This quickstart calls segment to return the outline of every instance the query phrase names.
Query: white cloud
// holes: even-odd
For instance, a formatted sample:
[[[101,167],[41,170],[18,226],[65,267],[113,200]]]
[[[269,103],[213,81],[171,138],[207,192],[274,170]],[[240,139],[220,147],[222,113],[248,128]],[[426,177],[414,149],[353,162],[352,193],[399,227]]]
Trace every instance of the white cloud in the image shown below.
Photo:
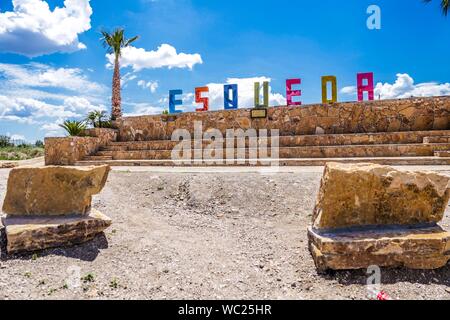
[[[60,124],[54,123],[45,123],[41,128],[46,131],[57,131],[61,129],[63,129],[58,125]],[[58,121],[58,123],[62,123],[64,121]]]
[[[379,97],[382,99],[397,99],[413,97],[420,97],[441,96],[450,95],[450,83],[441,84],[433,82],[415,84],[413,78],[409,75],[405,73],[398,73],[396,81],[392,84],[388,83],[377,83],[374,89],[375,97]],[[340,92],[346,95],[356,95],[358,89],[354,86],[349,86],[341,89]]]
[[[24,135],[20,134],[12,134],[8,132],[6,135],[10,137],[11,140],[20,140],[25,141],[27,140]]]
[[[58,52],[71,52],[87,48],[83,43],[79,42],[78,35],[90,29],[91,28],[90,19],[93,11],[90,5],[90,0],[65,0],[63,8],[57,7],[51,11],[47,2],[40,0],[13,0],[13,12],[8,12],[0,13],[0,51],[15,53],[31,57]]]
[[[55,122],[50,123],[46,123],[41,126],[41,130],[45,132],[45,137],[60,137],[65,135],[65,133],[64,129],[59,126],[59,124],[63,123],[64,120],[63,119],[59,119]]]
[[[20,87],[56,88],[60,88],[72,91],[91,92],[99,93],[105,90],[104,86],[94,82],[89,81],[81,69],[73,68],[54,68],[47,65],[34,63],[25,65],[8,64],[0,63],[0,76],[4,77],[8,80],[9,84],[13,84]]]
[[[125,75],[121,77],[121,85],[123,88],[127,87],[128,83],[136,79],[137,77],[138,76],[134,74],[130,72],[131,73],[126,73]]]
[[[123,104],[127,106],[131,106],[133,109],[133,111],[128,113],[124,113],[124,116],[128,117],[132,116],[151,115],[161,114],[162,112],[165,108],[161,107],[157,107],[149,104],[147,103],[136,103],[124,102]]]
[[[54,68],[41,64],[18,65],[8,64],[0,64],[0,121],[8,121],[22,124],[33,125],[51,135],[60,135],[64,133],[57,125],[67,119],[83,119],[89,111],[98,110],[106,110],[105,104],[105,87],[89,80],[80,69]]]
[[[95,110],[106,110],[105,105],[94,105],[86,99],[81,97],[69,97],[64,100],[62,104],[52,104],[30,98],[12,97],[0,95],[0,120],[13,121],[24,124],[29,124],[42,125],[40,128],[45,130],[50,129],[55,130],[55,123],[62,123],[64,119],[73,118],[81,119],[85,117],[88,112]],[[47,122],[52,118],[52,122]]]
[[[384,83],[378,83],[375,88],[375,95],[378,96],[380,95],[382,99],[386,99],[407,98],[412,96],[417,97],[442,96],[446,95],[450,95],[450,83],[440,84],[435,82],[414,84],[414,79],[407,74],[401,74],[399,73],[396,80],[394,84]]]
[[[356,94],[357,92],[357,87],[355,86],[345,86],[347,87],[343,87],[340,91],[340,93],[347,95]]]
[[[150,93],[155,93],[159,85],[157,81],[151,81],[147,82],[143,80],[139,80],[137,84],[142,88],[144,89],[148,89],[152,92]]]
[[[122,53],[121,62],[121,67],[132,67],[134,71],[139,71],[143,69],[153,69],[166,67],[170,69],[175,68],[187,68],[191,70],[193,69],[194,65],[203,63],[201,56],[197,53],[195,54],[177,53],[177,50],[172,46],[167,44],[163,44],[155,51],[147,51],[142,48],[137,48],[132,46],[124,48]],[[108,66],[111,67],[114,63],[114,54],[107,54]]]
[[[261,85],[265,81],[271,81],[271,79],[267,77],[255,77],[251,78],[231,78],[227,79],[226,84],[238,84],[238,102],[239,108],[250,108],[254,106],[254,83],[258,81]],[[209,92],[210,110],[216,110],[223,109],[224,105],[224,84],[212,83],[206,85],[209,87]],[[277,93],[272,93],[272,88],[273,87],[269,86],[269,104],[272,106],[286,105],[286,101],[285,97],[281,94]]]
[[[102,105],[98,105],[94,104],[86,98],[82,97],[72,96],[74,97],[69,97],[64,100],[64,104],[65,110],[69,110],[74,112],[76,113],[80,113],[83,115],[91,111],[97,110],[101,110],[105,111],[107,110],[106,106]]]
[[[38,119],[46,117],[54,118],[57,117],[74,117],[78,115],[70,110],[65,110],[64,106],[53,105],[33,99],[27,98],[17,98],[0,95],[0,120],[8,120],[17,121],[21,123],[26,123],[30,124],[37,123]]]

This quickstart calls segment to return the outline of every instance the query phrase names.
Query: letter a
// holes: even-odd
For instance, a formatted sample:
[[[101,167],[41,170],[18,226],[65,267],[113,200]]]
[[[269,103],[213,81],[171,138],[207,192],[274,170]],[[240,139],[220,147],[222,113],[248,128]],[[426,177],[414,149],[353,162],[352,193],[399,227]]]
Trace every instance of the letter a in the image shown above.
[[[364,99],[364,92],[368,92],[368,100],[374,100],[374,77],[373,73],[358,73],[357,76],[357,83],[358,101],[363,101]],[[364,84],[364,80],[366,80],[368,84]]]

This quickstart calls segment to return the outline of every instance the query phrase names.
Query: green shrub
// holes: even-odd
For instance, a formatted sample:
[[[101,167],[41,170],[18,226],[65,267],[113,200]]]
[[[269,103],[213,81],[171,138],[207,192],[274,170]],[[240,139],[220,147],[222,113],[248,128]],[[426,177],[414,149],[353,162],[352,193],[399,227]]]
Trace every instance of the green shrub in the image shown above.
[[[84,131],[87,127],[85,122],[83,121],[77,121],[67,120],[63,122],[65,123],[58,125],[61,127],[66,130],[67,134],[70,136],[82,136]]]

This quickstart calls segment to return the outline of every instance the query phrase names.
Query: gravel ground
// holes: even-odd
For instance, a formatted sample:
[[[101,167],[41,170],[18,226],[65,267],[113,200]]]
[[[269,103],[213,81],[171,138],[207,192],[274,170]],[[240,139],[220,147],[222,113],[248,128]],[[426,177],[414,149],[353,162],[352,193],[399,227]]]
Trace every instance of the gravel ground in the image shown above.
[[[286,171],[275,175],[263,175],[256,173],[180,173],[115,171],[111,173],[106,188],[93,201],[94,207],[110,216],[115,223],[105,234],[88,243],[70,248],[43,251],[33,255],[6,256],[3,250],[0,262],[0,299],[367,299],[366,276],[364,271],[336,272],[321,276],[317,273],[307,248],[306,228],[309,224],[321,176],[319,171],[298,170],[291,172]],[[450,299],[450,265],[438,271],[415,271],[400,269],[382,269],[382,287],[393,299]],[[8,170],[0,170],[0,206],[5,194]],[[450,229],[450,207],[442,226]]]

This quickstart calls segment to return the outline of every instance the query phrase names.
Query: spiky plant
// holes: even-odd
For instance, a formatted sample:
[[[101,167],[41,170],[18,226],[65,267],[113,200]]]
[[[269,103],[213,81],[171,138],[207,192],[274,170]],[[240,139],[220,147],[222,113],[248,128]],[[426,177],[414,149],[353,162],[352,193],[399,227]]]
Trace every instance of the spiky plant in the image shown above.
[[[450,6],[450,0],[441,0],[441,6],[443,14],[446,16],[448,15],[448,13]],[[427,3],[428,3],[432,1],[433,0],[422,0]]]
[[[107,49],[109,54],[114,54],[114,69],[112,85],[112,106],[111,119],[114,120],[121,118],[122,114],[121,105],[121,89],[120,66],[120,58],[122,54],[122,49],[128,47],[132,43],[136,41],[140,36],[136,36],[129,39],[126,39],[124,35],[124,29],[118,28],[112,32],[102,31],[102,36],[101,40],[103,45]]]
[[[85,122],[83,121],[77,121],[67,120],[60,124],[59,126],[66,130],[67,134],[70,136],[82,136],[84,131],[87,127]]]

